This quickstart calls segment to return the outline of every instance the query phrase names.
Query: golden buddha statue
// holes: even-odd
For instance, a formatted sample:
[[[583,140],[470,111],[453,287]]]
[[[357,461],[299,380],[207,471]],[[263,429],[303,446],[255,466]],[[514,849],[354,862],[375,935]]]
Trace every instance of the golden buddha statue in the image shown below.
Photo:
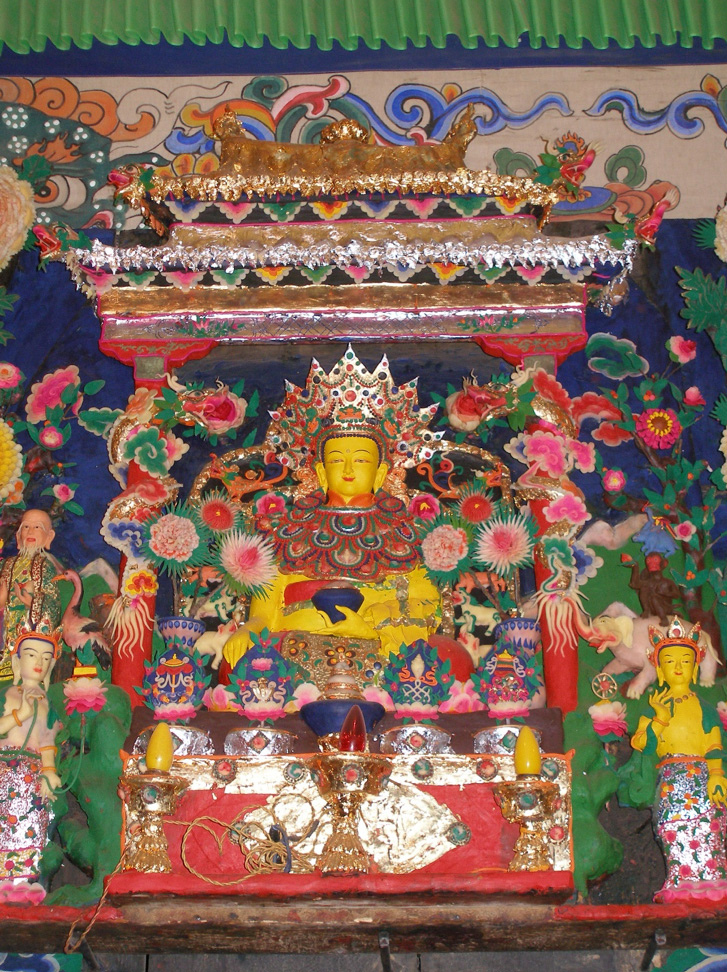
[[[655,754],[658,761],[657,790],[653,813],[654,830],[666,860],[667,875],[664,887],[657,893],[656,900],[669,901],[709,891],[710,896],[727,895],[727,858],[725,848],[727,821],[727,785],[722,762],[723,743],[719,717],[716,711],[702,702],[692,689],[705,649],[699,643],[699,623],[687,635],[676,617],[665,636],[657,628],[650,628],[650,660],[656,669],[660,688],[650,696],[649,702],[654,713],[652,717],[642,716],[631,742],[633,748],[646,754]]]
[[[247,624],[225,644],[224,655],[232,667],[250,645],[250,633],[296,631],[378,642],[384,656],[435,632],[441,620],[441,596],[422,568],[418,533],[407,503],[404,470],[432,457],[440,434],[426,428],[437,406],[419,409],[414,381],[395,387],[386,358],[370,374],[350,348],[328,375],[315,360],[305,388],[287,384],[285,401],[273,416],[264,448],[290,468],[299,483],[292,503],[258,501],[254,522],[255,530],[273,543],[280,571],[268,591],[252,598]],[[321,591],[326,591],[339,620],[313,605]]]

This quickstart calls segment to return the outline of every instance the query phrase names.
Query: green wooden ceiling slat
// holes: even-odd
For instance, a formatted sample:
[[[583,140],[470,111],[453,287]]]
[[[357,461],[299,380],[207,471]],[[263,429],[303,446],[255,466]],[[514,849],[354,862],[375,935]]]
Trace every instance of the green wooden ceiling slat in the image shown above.
[[[452,35],[466,47],[527,44],[532,47],[565,45],[577,49],[585,42],[602,49],[612,41],[628,49],[637,40],[647,48],[658,43],[691,47],[697,39],[708,49],[718,40],[727,40],[727,0],[355,0],[122,0],[2,0],[0,7],[0,42],[19,54],[43,50],[48,43],[66,51],[72,44],[87,50],[96,39],[102,43],[155,44],[162,38],[175,46],[188,39],[197,44],[222,42],[226,34],[232,45],[259,47],[266,38],[272,46],[329,49],[334,42],[351,51],[361,44],[376,50],[383,44],[396,49],[430,43],[441,49]]]

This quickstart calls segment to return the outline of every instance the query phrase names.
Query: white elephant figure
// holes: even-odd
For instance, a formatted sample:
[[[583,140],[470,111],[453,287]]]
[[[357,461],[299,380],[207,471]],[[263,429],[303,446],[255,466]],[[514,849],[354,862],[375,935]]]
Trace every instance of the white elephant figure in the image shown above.
[[[591,620],[591,632],[588,637],[589,643],[595,647],[599,653],[609,649],[615,657],[602,669],[602,673],[615,675],[630,671],[636,671],[634,679],[627,685],[626,697],[635,699],[640,697],[650,684],[656,680],[656,671],[648,660],[646,652],[649,644],[648,630],[651,625],[666,634],[666,629],[659,624],[659,618],[655,616],[641,617],[621,602],[612,602],[603,613]],[[700,666],[699,683],[704,686],[712,686],[715,680],[718,658],[709,635],[703,630],[700,635],[700,642],[706,649],[705,657]],[[687,630],[691,630],[691,621],[680,619]]]
[[[218,625],[217,631],[205,631],[198,639],[194,646],[194,651],[199,655],[210,655],[213,659],[211,669],[218,670],[223,657],[223,649],[225,644],[230,637],[239,627],[238,623],[233,619],[228,622]]]

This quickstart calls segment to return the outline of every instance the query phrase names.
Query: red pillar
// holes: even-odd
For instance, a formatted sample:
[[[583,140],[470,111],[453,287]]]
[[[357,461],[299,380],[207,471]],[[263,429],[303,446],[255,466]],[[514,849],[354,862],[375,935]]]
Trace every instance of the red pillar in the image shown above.
[[[111,671],[111,681],[126,691],[130,698],[132,707],[143,704],[144,700],[135,690],[137,686],[141,687],[144,675],[144,664],[151,661],[153,632],[156,603],[156,595],[141,595],[140,599],[146,608],[146,612],[139,610],[138,617],[143,620],[148,616],[149,622],[141,625],[141,634],[130,650],[122,656],[114,649]],[[149,478],[147,474],[140,470],[136,463],[131,462],[128,471],[127,486],[133,486]],[[122,554],[119,571],[119,596],[122,592],[121,589],[127,558]]]
[[[550,608],[561,609],[562,613],[557,635],[551,628],[550,620],[552,614],[545,605],[539,612],[539,621],[541,628],[543,668],[547,706],[560,708],[564,715],[577,707],[578,697],[577,687],[579,667],[578,662],[578,633],[571,612],[562,609],[566,607],[563,600],[559,600],[559,594],[553,593]],[[554,577],[549,567],[540,556],[536,556],[534,564],[536,587],[539,591],[547,590],[547,582]],[[542,525],[535,507],[545,506],[548,500],[531,502],[531,508],[542,529]]]
[[[142,388],[161,389],[166,383],[166,373],[190,360],[203,357],[218,343],[213,340],[189,340],[181,342],[157,342],[137,343],[108,341],[102,337],[100,348],[104,353],[134,367],[134,380],[135,392]],[[130,648],[122,654],[115,649],[112,664],[111,682],[127,691],[133,707],[143,704],[143,699],[135,690],[142,685],[145,662],[151,661],[156,599],[156,595],[140,595],[145,609],[138,612],[140,634]],[[135,462],[130,462],[128,471],[127,488],[153,478],[140,469]],[[126,558],[122,555],[119,576],[121,585],[126,565]]]

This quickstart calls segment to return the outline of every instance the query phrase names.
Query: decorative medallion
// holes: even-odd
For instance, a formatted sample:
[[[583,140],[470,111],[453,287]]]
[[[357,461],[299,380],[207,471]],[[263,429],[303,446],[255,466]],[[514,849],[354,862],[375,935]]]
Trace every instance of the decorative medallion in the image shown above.
[[[218,759],[213,762],[212,769],[212,774],[214,778],[224,784],[228,784],[236,778],[237,772],[237,765],[234,760],[226,759]]]
[[[446,836],[449,841],[456,846],[463,846],[469,843],[472,835],[469,827],[461,821],[459,821],[451,826],[448,831]]]
[[[412,774],[417,780],[422,781],[429,779],[433,776],[433,766],[430,760],[422,757],[412,764],[411,769]]]

